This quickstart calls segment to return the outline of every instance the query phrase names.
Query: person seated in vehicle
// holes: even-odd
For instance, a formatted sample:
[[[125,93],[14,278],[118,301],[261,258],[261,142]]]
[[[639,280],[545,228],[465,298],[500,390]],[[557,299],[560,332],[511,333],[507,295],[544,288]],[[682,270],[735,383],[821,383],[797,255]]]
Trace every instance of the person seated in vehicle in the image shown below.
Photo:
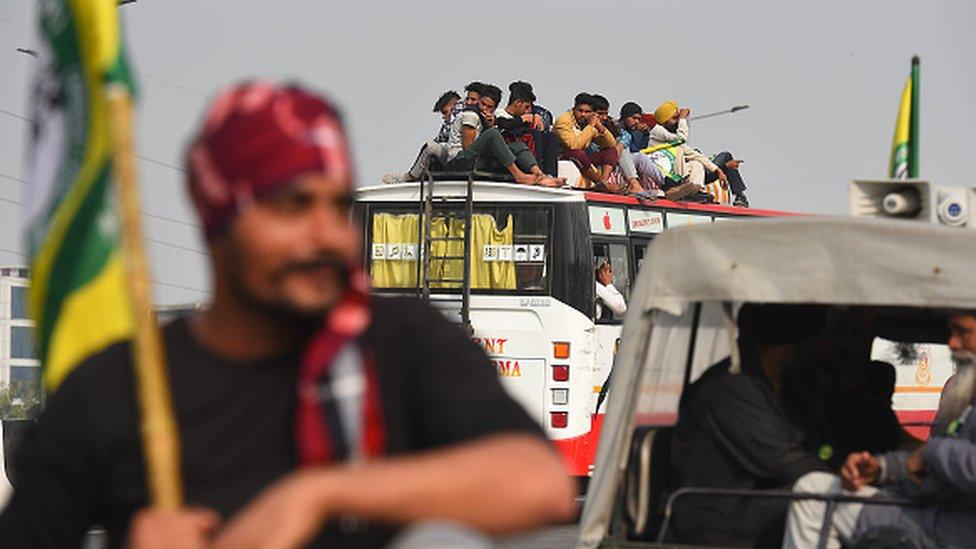
[[[434,112],[442,115],[442,124],[436,137],[423,145],[414,163],[407,172],[383,174],[382,181],[387,184],[397,184],[410,181],[419,181],[426,169],[442,169],[447,161],[447,146],[453,121],[462,110],[477,110],[484,84],[475,81],[468,84],[465,88],[465,97],[463,102],[455,90],[450,90],[441,95],[434,106]]]
[[[597,305],[596,306],[596,318],[606,320],[614,318],[621,319],[626,312],[627,308],[625,298],[613,284],[613,272],[609,261],[604,261],[595,270]]]
[[[901,427],[892,407],[895,378],[894,366],[870,359],[871,347],[875,334],[875,313],[867,309],[831,307],[826,312],[823,328],[804,344],[805,348],[784,375],[783,394],[787,412],[804,433],[821,458],[834,470],[838,470],[847,455],[855,450],[888,451],[915,442]]]
[[[529,148],[522,142],[507,143],[495,124],[495,111],[501,100],[501,90],[494,85],[485,84],[482,89],[478,111],[464,110],[456,117],[452,126],[448,146],[446,171],[467,171],[476,170],[511,174],[516,183],[557,187],[562,186],[563,180],[543,174]]]
[[[616,148],[616,140],[595,113],[593,95],[584,92],[576,95],[573,108],[559,116],[556,120],[553,131],[557,138],[561,149],[560,158],[573,161],[580,171],[584,187],[589,188],[596,186],[605,188],[612,171],[619,161],[619,154]],[[587,150],[591,142],[598,146],[598,152],[592,153]]]
[[[558,174],[559,147],[556,138],[547,128],[543,115],[536,113],[535,108],[536,97],[531,84],[520,80],[509,84],[509,98],[507,107],[497,109],[495,114],[496,124],[508,143],[522,140],[529,148],[545,174]]]
[[[711,159],[689,145],[690,131],[688,120],[691,111],[687,108],[679,108],[676,102],[669,100],[661,104],[655,111],[656,125],[649,130],[650,145],[674,144],[685,157],[686,174],[691,182],[701,185],[720,180],[723,187],[728,187],[734,195],[734,206],[748,207],[748,201],[745,195],[746,186],[738,169],[742,161],[735,159],[731,153],[723,151]]]
[[[824,308],[811,306],[745,304],[738,314],[739,335],[738,342],[741,370],[737,372],[728,358],[713,366],[683,392],[680,402],[678,420],[673,432],[670,462],[674,488],[693,487],[751,489],[785,489],[808,472],[828,470],[825,463],[817,458],[803,431],[793,423],[784,406],[782,394],[784,376],[800,353],[800,344],[820,331],[825,314]],[[783,499],[693,496],[680,497],[675,503],[672,525],[675,540],[682,543],[736,546],[776,547],[780,544],[787,506]]]
[[[877,454],[856,451],[848,456],[839,476],[823,473],[811,473],[800,478],[793,487],[796,492],[822,494],[848,493],[878,499],[892,498],[905,499],[924,506],[867,505],[859,503],[839,503],[832,514],[827,547],[856,544],[883,531],[898,533],[913,540],[918,547],[954,547],[971,546],[976,538],[976,419],[972,414],[976,395],[976,310],[951,314],[949,321],[949,345],[956,368],[956,381],[943,397],[928,442],[914,449]],[[810,547],[817,543],[824,520],[825,502],[812,500],[799,500],[791,503],[783,548]]]
[[[657,198],[660,187],[664,182],[662,173],[655,163],[647,156],[643,154],[632,154],[629,148],[620,140],[623,135],[630,135],[621,129],[620,124],[609,116],[610,103],[604,96],[594,93],[593,98],[595,111],[601,122],[617,140],[616,147],[619,157],[618,165],[622,183],[615,186],[608,184],[609,191],[645,195],[649,194],[653,198]],[[599,147],[592,142],[586,152],[593,154],[599,153]]]

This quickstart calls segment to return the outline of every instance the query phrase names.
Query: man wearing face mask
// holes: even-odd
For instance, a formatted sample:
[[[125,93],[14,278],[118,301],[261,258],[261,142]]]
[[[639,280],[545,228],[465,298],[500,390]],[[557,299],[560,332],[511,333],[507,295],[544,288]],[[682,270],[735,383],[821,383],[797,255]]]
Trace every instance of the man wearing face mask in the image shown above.
[[[928,442],[912,451],[897,451],[875,456],[867,452],[851,453],[843,466],[839,477],[823,473],[812,473],[800,478],[794,486],[796,492],[841,493],[841,488],[861,496],[880,498],[895,496],[921,503],[926,507],[904,507],[848,503],[838,505],[832,516],[828,547],[840,547],[841,543],[849,544],[886,530],[907,533],[927,547],[948,547],[971,546],[976,536],[976,417],[972,414],[976,388],[976,312],[968,311],[952,315],[949,320],[949,344],[957,370],[951,385],[946,387]],[[813,547],[817,542],[824,517],[825,503],[804,499],[791,504],[784,543],[785,548]]]
[[[471,546],[479,535],[511,532],[567,518],[573,512],[573,486],[538,426],[503,390],[487,358],[462,331],[429,306],[411,300],[371,298],[361,263],[360,229],[350,222],[353,176],[344,129],[336,110],[325,100],[298,87],[254,82],[231,87],[217,98],[187,153],[188,185],[210,249],[213,302],[201,316],[168,324],[162,334],[180,440],[185,509],[170,512],[150,508],[141,451],[130,342],[116,344],[86,360],[64,381],[19,449],[16,493],[0,518],[2,547],[77,547],[92,524],[105,527],[110,547],[143,548],[382,547],[397,537],[409,547],[443,544]]]

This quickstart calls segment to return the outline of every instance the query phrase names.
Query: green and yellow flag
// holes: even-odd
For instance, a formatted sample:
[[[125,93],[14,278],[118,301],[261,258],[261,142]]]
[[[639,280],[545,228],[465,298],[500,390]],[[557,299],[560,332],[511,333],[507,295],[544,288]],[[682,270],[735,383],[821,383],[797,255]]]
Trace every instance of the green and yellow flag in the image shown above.
[[[39,70],[34,79],[33,123],[27,169],[30,186],[25,237],[31,256],[30,310],[37,327],[37,344],[45,388],[51,392],[80,361],[110,344],[132,336],[134,323],[120,241],[120,228],[113,183],[113,150],[105,91],[118,86],[131,95],[133,87],[122,44],[116,0],[41,0],[38,5],[40,40]]]
[[[889,170],[889,178],[895,179],[918,178],[918,167],[919,97],[919,57],[913,56],[911,72],[906,82],[900,104],[893,140]]]

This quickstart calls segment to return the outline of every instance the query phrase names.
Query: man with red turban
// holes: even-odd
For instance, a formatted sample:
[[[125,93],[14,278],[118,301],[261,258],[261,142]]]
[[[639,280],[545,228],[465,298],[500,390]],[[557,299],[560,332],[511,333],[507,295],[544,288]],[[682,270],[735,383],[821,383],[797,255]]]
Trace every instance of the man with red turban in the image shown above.
[[[93,524],[106,528],[110,546],[155,547],[381,547],[400,536],[416,535],[434,522],[450,524],[433,531],[506,533],[568,518],[573,509],[573,487],[536,423],[503,390],[486,356],[459,330],[426,304],[399,298],[372,299],[361,265],[361,231],[350,222],[353,180],[345,134],[338,114],[327,101],[300,88],[253,81],[228,89],[214,102],[187,154],[189,188],[211,252],[213,301],[202,315],[165,325],[163,336],[179,433],[186,510],[166,512],[148,508],[129,341],[109,347],[77,368],[51,397],[37,425],[24,438],[18,455],[15,494],[0,519],[0,539],[5,547],[75,547]]]

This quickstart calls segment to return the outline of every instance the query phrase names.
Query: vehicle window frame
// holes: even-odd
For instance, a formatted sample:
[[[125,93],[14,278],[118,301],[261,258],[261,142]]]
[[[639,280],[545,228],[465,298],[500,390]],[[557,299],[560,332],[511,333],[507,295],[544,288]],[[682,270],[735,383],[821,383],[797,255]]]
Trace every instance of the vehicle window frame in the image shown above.
[[[617,275],[619,268],[615,265],[611,265],[614,269],[614,284],[629,304],[629,297],[634,281],[632,238],[624,236],[616,236],[593,234],[591,238],[591,248],[590,256],[591,260],[590,279],[592,284],[596,284],[594,273],[597,266],[595,247],[601,245],[607,246],[614,245],[623,246],[626,256],[627,286],[622,290],[617,284]],[[595,324],[602,325],[622,325],[623,318],[600,319],[596,316],[597,297],[594,293],[594,298],[588,308],[589,315]]]
[[[545,235],[533,235],[529,237],[533,243],[537,242],[545,245],[544,277],[545,285],[540,289],[517,289],[512,290],[500,289],[471,288],[470,295],[500,295],[552,296],[553,283],[552,278],[555,274],[553,267],[553,229],[555,222],[555,209],[553,204],[533,202],[486,202],[476,204],[473,209],[474,214],[488,213],[494,216],[497,225],[499,212],[503,215],[507,215],[506,209],[511,210],[522,208],[538,208],[547,215],[548,230]],[[381,203],[368,203],[363,218],[365,240],[364,241],[364,265],[367,273],[372,281],[372,262],[368,253],[373,241],[373,216],[377,213],[391,213],[396,215],[421,213],[415,204],[396,202],[385,202]],[[387,288],[373,287],[375,293],[397,294],[409,293],[419,295],[420,291],[419,283],[420,277],[418,272],[418,287]],[[438,210],[443,211],[454,210],[463,211],[463,204],[456,203],[438,204],[434,203],[435,216]],[[461,288],[437,288],[435,292],[445,294],[460,294]],[[513,236],[516,241],[521,237],[513,231]],[[418,270],[421,264],[418,260]]]

